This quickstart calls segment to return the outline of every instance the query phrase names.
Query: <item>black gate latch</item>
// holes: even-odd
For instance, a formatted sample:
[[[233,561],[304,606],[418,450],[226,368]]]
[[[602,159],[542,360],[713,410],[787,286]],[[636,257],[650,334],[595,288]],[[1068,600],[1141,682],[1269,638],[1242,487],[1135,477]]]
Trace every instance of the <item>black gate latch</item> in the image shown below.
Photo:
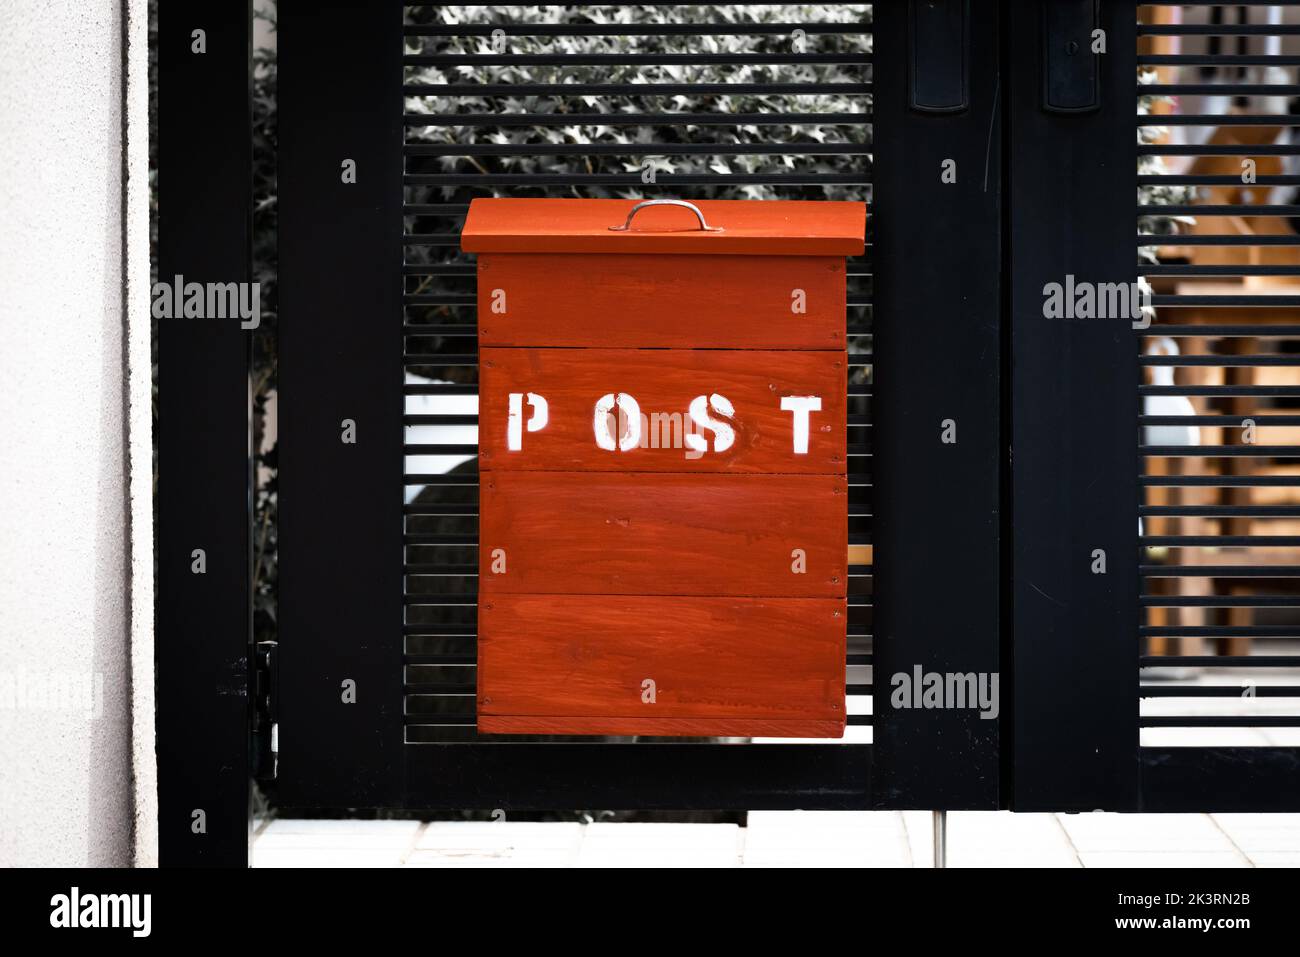
[[[275,692],[277,681],[277,643],[273,641],[264,641],[256,644],[253,659],[253,683],[254,701],[251,749],[252,772],[255,780],[264,781],[274,780],[276,774],[276,725],[278,721],[278,711]]]
[[[961,112],[968,107],[969,38],[968,21],[970,0],[909,0],[908,51],[909,106],[918,112],[939,113]]]
[[[1043,108],[1049,112],[1064,113],[1082,113],[1098,109],[1100,100],[1098,54],[1093,52],[1094,33],[1098,28],[1098,0],[1053,0],[1043,4]]]

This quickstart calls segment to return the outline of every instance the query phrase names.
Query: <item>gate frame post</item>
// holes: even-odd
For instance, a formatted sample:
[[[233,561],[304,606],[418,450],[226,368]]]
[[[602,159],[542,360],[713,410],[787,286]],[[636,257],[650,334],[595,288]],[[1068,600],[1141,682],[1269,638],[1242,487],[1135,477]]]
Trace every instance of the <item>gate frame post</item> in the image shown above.
[[[159,318],[158,401],[157,575],[155,675],[159,861],[162,866],[247,866],[251,839],[249,763],[251,627],[251,501],[250,336],[237,319]],[[185,6],[161,3],[158,18],[158,280],[164,283],[181,274],[186,282],[251,282],[252,171],[251,158],[251,3],[194,0]],[[205,572],[194,572],[194,549],[204,550]],[[195,51],[195,30],[203,30],[204,52]]]
[[[279,456],[280,466],[279,591],[280,615],[277,794],[287,806],[398,807],[405,804],[403,542],[403,245],[402,8],[369,0],[284,0],[279,11]],[[340,438],[343,420],[353,420],[356,443],[344,444]],[[355,178],[343,180],[343,161],[355,161]],[[343,701],[344,681],[353,681],[354,701]]]
[[[999,16],[994,3],[943,5],[964,18],[964,30],[943,19],[924,24],[927,42],[918,42],[919,3],[876,4],[873,31],[890,40],[874,50],[874,171],[870,234],[874,280],[872,451],[873,510],[873,806],[883,809],[997,809],[1000,804],[999,725],[972,708],[893,708],[895,677],[925,673],[984,675],[989,683],[999,672],[1001,561],[1000,520],[1003,467],[1001,353],[1002,275],[1002,167]],[[947,62],[953,43],[966,46],[965,109],[921,110],[908,105],[937,89],[913,76]],[[955,161],[956,182],[944,182],[944,162]],[[953,420],[957,442],[944,442],[945,420]]]
[[[1138,672],[1138,427],[1139,341],[1128,319],[1046,319],[1043,286],[1074,276],[1080,281],[1130,283],[1136,281],[1136,4],[1127,0],[1101,0],[1098,10],[1107,45],[1099,60],[1099,108],[1090,112],[1047,112],[1043,107],[1044,3],[1008,19],[1008,200],[1012,439],[1011,572],[1014,685],[1013,717],[1014,811],[1137,810],[1139,793]],[[1094,573],[1095,550],[1104,551],[1105,573]]]

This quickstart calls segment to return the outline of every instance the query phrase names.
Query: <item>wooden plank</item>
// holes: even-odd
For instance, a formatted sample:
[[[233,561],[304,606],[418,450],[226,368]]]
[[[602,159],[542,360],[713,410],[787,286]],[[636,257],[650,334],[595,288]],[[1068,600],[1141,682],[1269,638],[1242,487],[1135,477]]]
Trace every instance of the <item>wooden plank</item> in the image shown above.
[[[488,733],[640,734],[841,736],[844,725],[845,639],[846,604],[844,600],[684,598],[527,595],[494,597],[480,605],[479,728]]]
[[[693,212],[679,207],[653,207],[640,210],[628,231],[613,231],[608,227],[624,225],[636,200],[594,199],[474,198],[460,238],[464,252],[639,253],[710,255],[776,255],[857,256],[865,250],[865,202],[706,200],[696,202],[711,227],[722,227],[718,232],[703,232]]]
[[[480,588],[484,599],[506,593],[531,593],[833,597],[846,596],[847,484],[842,476],[798,475],[710,475],[500,471],[485,474],[481,483]],[[804,571],[796,574],[794,549],[804,550]]]
[[[610,255],[576,266],[572,256],[560,254],[483,254],[478,257],[478,330],[480,346],[621,347],[841,350],[845,347],[845,267],[842,259],[827,257],[768,256],[759,263],[747,256]]]
[[[840,352],[484,348],[480,357],[480,469],[688,472],[844,473],[846,469],[846,357]],[[593,427],[596,401],[605,395],[630,394],[647,422],[640,430],[643,445],[620,451],[599,448]],[[723,395],[735,411],[729,420],[710,412],[734,430],[734,443],[718,452],[719,436],[703,431],[709,450],[702,453],[686,446],[690,403],[700,396]],[[533,393],[544,397],[548,408],[547,424],[537,432],[522,431],[519,450],[509,451],[509,394]],[[808,413],[808,451],[795,453],[796,412],[781,409],[783,397],[819,396],[822,409]],[[635,416],[628,416],[623,436],[630,437]],[[523,420],[534,411],[525,405]]]

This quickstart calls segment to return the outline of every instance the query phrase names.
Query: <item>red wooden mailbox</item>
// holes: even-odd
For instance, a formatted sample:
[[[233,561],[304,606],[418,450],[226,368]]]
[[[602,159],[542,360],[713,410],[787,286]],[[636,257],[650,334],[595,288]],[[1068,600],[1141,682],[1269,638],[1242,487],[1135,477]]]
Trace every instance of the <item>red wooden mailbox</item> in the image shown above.
[[[463,250],[478,254],[480,374],[480,589],[478,635],[478,727],[483,733],[840,737],[845,726],[845,644],[847,613],[847,537],[845,261],[864,249],[865,205],[846,202],[672,201],[479,199],[472,202],[462,236]]]

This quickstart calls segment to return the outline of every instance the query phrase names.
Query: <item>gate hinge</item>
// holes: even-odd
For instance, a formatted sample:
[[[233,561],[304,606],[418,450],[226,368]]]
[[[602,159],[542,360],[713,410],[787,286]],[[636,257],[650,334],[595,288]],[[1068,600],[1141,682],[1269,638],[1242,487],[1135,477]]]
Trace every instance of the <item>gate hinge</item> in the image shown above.
[[[277,692],[278,684],[277,661],[277,643],[272,640],[256,643],[253,659],[253,686],[254,702],[252,728],[252,763],[254,780],[268,781],[275,779],[278,748],[277,736],[278,712]]]

